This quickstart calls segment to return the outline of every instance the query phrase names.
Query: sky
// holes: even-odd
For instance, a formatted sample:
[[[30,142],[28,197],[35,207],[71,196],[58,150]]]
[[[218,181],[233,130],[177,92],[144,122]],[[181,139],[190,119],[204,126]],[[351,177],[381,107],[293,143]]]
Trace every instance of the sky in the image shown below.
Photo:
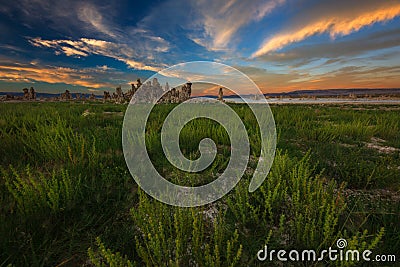
[[[103,1],[52,1],[32,0],[2,1],[0,8],[0,91],[7,92],[13,91],[22,92],[22,88],[32,86],[39,92],[59,93],[67,89],[73,92],[82,92],[100,94],[105,90],[112,91],[119,85],[125,90],[130,89],[130,84],[138,78],[145,80],[158,71],[176,64],[191,61],[210,61],[223,63],[236,68],[250,77],[264,93],[281,92],[310,89],[357,88],[400,88],[400,0],[272,0],[268,1],[246,0],[209,1],[201,0],[132,1],[127,0]],[[198,95],[216,93],[218,89],[202,89],[194,92]]]

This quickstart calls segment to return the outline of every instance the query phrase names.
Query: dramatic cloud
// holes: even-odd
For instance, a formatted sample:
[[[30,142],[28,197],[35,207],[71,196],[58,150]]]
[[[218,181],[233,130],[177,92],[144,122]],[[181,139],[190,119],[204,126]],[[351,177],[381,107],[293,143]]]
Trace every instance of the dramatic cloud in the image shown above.
[[[3,37],[0,43],[0,90],[14,90],[35,82],[39,89],[51,90],[52,86],[62,89],[75,85],[80,90],[115,87],[120,84],[129,87],[127,83],[140,77],[144,79],[160,69],[179,63],[200,60],[214,61],[238,67],[251,77],[265,93],[303,89],[382,87],[400,87],[399,55],[400,43],[400,0],[306,0],[298,1],[278,0],[220,1],[200,0],[196,1],[170,0],[153,2],[145,1],[140,2],[105,0],[100,2],[92,0],[85,1],[73,0],[69,1],[21,0],[4,2],[0,7],[0,31]],[[206,85],[192,92],[197,95],[217,92],[219,88]]]
[[[363,1],[361,6],[359,1],[333,1],[329,10],[326,2],[323,9],[319,6],[314,7],[299,15],[299,18],[295,19],[294,24],[288,26],[289,29],[281,32],[266,40],[258,50],[252,54],[252,57],[257,57],[282,48],[292,43],[299,42],[309,37],[317,34],[328,33],[333,39],[337,36],[343,36],[359,30],[364,27],[380,22],[384,22],[392,19],[400,15],[400,3],[397,1]],[[356,8],[351,8],[356,4]]]

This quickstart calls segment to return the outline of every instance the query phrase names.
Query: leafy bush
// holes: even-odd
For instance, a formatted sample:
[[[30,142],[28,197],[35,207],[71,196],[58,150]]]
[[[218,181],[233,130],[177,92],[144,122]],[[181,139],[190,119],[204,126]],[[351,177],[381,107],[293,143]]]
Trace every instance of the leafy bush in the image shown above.
[[[10,176],[3,170],[5,181],[5,185],[7,189],[12,196],[16,204],[18,211],[24,214],[32,214],[41,211],[48,211],[55,213],[69,208],[74,205],[74,201],[79,192],[80,184],[80,178],[72,179],[68,173],[68,171],[60,170],[59,172],[53,171],[50,177],[45,177],[44,173],[39,173],[33,174],[28,164],[25,171],[22,175],[13,168],[11,166],[12,173]]]

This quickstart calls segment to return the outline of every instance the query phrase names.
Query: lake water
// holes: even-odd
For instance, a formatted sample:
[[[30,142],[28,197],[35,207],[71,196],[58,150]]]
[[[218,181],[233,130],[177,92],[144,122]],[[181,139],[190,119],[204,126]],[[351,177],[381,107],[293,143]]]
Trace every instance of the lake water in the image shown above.
[[[336,104],[334,103],[341,104],[339,103],[348,104],[400,104],[400,99],[386,99],[370,98],[372,99],[366,98],[349,99],[333,98],[318,98],[314,99],[300,98],[271,98],[266,100],[270,104],[275,104],[273,103],[280,104]],[[234,103],[242,103],[245,101],[241,98],[237,97],[238,98],[226,98],[224,101]],[[250,98],[245,98],[248,103],[263,103],[263,101]]]

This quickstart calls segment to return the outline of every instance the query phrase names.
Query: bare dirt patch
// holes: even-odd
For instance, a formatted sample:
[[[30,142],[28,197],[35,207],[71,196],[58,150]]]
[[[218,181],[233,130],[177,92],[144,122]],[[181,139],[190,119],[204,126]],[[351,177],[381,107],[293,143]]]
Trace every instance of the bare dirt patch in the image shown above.
[[[113,115],[122,116],[125,114],[122,112],[112,112],[106,111],[102,113],[105,115]]]
[[[374,137],[372,137],[371,140],[371,142],[365,143],[366,147],[368,148],[377,150],[379,153],[383,153],[388,154],[393,153],[400,150],[400,149],[394,147],[386,146],[383,145],[386,141],[382,139]]]

